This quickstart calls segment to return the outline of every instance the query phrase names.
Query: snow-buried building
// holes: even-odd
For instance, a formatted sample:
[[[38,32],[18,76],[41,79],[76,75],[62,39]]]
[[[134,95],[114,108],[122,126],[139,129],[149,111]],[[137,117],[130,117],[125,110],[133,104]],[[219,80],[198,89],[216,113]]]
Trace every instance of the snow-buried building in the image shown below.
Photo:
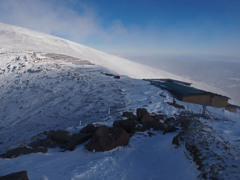
[[[154,85],[162,88],[167,90],[172,94],[178,99],[182,101],[197,104],[210,106],[222,108],[222,107],[226,108],[227,107],[229,98],[228,97],[198,89],[195,88],[190,86],[192,84],[179,81],[168,79],[150,79],[149,81]]]

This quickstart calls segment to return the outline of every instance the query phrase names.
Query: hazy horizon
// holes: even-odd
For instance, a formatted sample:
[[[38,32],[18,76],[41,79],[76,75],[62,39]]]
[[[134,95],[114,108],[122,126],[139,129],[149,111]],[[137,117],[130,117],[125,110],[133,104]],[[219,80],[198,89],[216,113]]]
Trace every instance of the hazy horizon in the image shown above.
[[[195,56],[166,56],[168,55],[162,56],[133,56],[121,55],[124,57],[145,65],[170,72],[171,73],[188,78],[195,81],[199,81],[215,87],[225,92],[230,99],[230,103],[240,106],[240,98],[239,94],[240,90],[240,58],[236,58],[232,57],[231,59],[224,59],[228,57],[217,57],[211,59],[211,56],[193,57]]]

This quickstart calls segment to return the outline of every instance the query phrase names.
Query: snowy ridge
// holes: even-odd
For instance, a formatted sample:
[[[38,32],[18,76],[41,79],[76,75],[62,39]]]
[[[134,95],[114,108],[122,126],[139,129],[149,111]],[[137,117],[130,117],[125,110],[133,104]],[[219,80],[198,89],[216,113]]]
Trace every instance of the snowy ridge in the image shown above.
[[[177,79],[178,77],[170,73],[153,69],[149,67],[136,63],[130,61],[119,57],[107,54],[73,42],[52,36],[22,28],[3,24],[0,23],[0,47],[17,51],[22,51],[24,50],[38,52],[59,53],[85,60],[88,60],[97,65],[103,66],[119,74],[126,75],[135,78],[157,78],[171,77]]]
[[[42,52],[62,54],[67,55],[84,60],[87,60],[93,63],[104,67],[112,71],[121,75],[126,75],[130,77],[139,79],[156,78],[168,78],[193,83],[194,87],[213,92],[224,95],[228,95],[227,93],[220,90],[209,85],[205,84],[201,82],[196,82],[186,78],[178,76],[168,72],[159,69],[155,69],[135,62],[112,55],[104,53],[88,47],[63,39],[52,36],[23,28],[18,27],[4,24],[0,23],[0,48],[11,49],[15,51],[27,51]]]

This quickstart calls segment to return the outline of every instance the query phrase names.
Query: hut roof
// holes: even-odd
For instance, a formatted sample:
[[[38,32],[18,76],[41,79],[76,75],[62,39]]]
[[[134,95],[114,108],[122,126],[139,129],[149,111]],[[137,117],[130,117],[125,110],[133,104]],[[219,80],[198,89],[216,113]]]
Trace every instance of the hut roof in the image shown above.
[[[229,99],[228,97],[217,94],[194,88],[195,87],[191,87],[188,85],[183,84],[185,83],[180,83],[176,81],[172,81],[158,80],[148,80],[154,85],[163,88],[167,90],[175,96],[180,99],[182,99],[184,97],[198,95],[204,95],[217,96]]]

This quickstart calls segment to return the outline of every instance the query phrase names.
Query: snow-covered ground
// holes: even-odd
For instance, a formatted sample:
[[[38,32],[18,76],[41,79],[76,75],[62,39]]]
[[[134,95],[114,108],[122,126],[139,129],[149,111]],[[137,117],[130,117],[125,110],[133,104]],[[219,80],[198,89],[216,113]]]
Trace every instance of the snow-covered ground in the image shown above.
[[[0,76],[1,88],[0,115],[1,121],[0,142],[1,152],[14,147],[28,140],[33,136],[46,130],[55,129],[66,129],[73,132],[77,131],[87,123],[92,122],[101,122],[111,125],[114,120],[119,119],[122,113],[127,110],[135,112],[138,107],[146,107],[152,112],[159,113],[163,113],[167,116],[171,116],[178,111],[171,106],[167,106],[166,102],[171,100],[169,94],[158,88],[150,85],[149,82],[133,79],[123,76],[119,80],[105,74],[110,72],[107,69],[93,65],[81,65],[75,64],[69,56],[67,61],[61,56],[55,55],[53,59],[51,55],[42,53],[20,52],[7,51],[1,52],[1,74]],[[186,159],[183,149],[175,149],[170,142],[175,134],[165,135],[157,132],[155,137],[146,137],[142,135],[137,135],[132,138],[128,147],[124,148],[119,148],[110,152],[100,153],[89,153],[82,145],[73,152],[60,153],[58,149],[52,149],[46,154],[34,154],[22,156],[14,159],[1,159],[0,174],[5,174],[25,169],[28,171],[30,179],[38,179],[45,176],[51,179],[149,179],[156,179],[169,176],[174,179],[178,177],[181,179],[195,179],[197,175],[196,165],[190,160]],[[163,99],[162,95],[168,97]]]
[[[66,128],[70,126],[78,126],[87,122],[103,121],[117,117],[125,110],[131,109],[135,111],[136,107],[144,105],[151,101],[159,102],[159,106],[161,111],[161,103],[164,99],[154,98],[164,91],[154,87],[149,87],[149,83],[141,80],[137,80],[122,76],[120,81],[104,74],[110,72],[105,68],[93,65],[81,65],[75,64],[69,57],[67,61],[59,55],[52,58],[52,54],[36,53],[26,52],[18,53],[5,51],[0,54],[1,61],[0,78],[1,85],[0,87],[1,91],[0,112],[1,124],[0,141],[5,145],[15,143],[16,139],[21,138],[25,135],[28,137],[32,136],[37,132],[41,132],[45,130],[60,128]],[[16,133],[10,133],[14,131],[19,132],[22,136]]]
[[[68,55],[82,60],[87,60],[96,65],[102,66],[112,71],[122,75],[126,75],[130,77],[139,79],[148,78],[169,78],[188,82],[192,83],[194,87],[217,93],[224,95],[227,95],[227,93],[219,89],[201,82],[197,81],[193,81],[190,79],[170,73],[161,69],[161,68],[156,69],[122,58],[113,55],[107,54],[73,42],[45,34],[23,28],[18,27],[1,23],[0,24],[0,47],[3,48],[17,50],[25,50],[37,52],[44,52],[60,54]]]
[[[83,145],[79,146],[74,152],[61,152],[57,149],[51,149],[45,154],[32,154],[18,157],[14,159],[0,160],[0,168],[1,166],[0,174],[6,174],[17,171],[26,170],[28,171],[28,175],[30,180],[48,179],[57,179],[61,180],[70,179],[74,180],[80,179],[85,180],[105,179],[110,180],[114,179],[118,180],[123,179],[129,180],[136,179],[175,179],[188,180],[196,179],[199,172],[196,169],[196,165],[191,161],[186,158],[183,148],[176,149],[171,145],[171,140],[176,133],[163,135],[157,132],[156,136],[150,137],[145,137],[142,135],[136,135],[130,140],[130,144],[126,147],[121,147],[108,152],[96,153],[88,152]]]
[[[202,110],[202,106],[180,102],[176,102],[185,106],[185,110],[175,108],[166,103],[173,100],[172,96],[167,92],[157,87],[151,85],[146,81],[131,78],[131,76],[136,78],[163,77],[173,78],[176,76],[155,71],[150,68],[110,55],[105,54],[71,42],[24,29],[0,24],[0,150],[0,154],[12,148],[25,143],[33,136],[47,130],[65,129],[71,132],[76,132],[88,123],[93,122],[104,124],[111,126],[114,120],[121,119],[122,112],[127,111],[136,112],[137,108],[145,107],[151,113],[160,113],[166,117],[175,117],[183,111],[199,114]],[[20,156],[16,158],[4,159],[0,158],[0,176],[22,170],[27,170],[30,179],[133,179],[197,179],[200,172],[183,145],[176,149],[172,144],[172,139],[179,131],[163,135],[161,131],[154,131],[155,136],[149,137],[139,132],[131,138],[128,146],[120,147],[108,152],[89,152],[84,148],[84,144],[79,146],[73,151],[60,152],[59,148],[51,149],[45,154],[38,153]],[[240,159],[240,112],[231,113],[223,109],[212,108],[208,107],[207,109],[211,115],[210,119],[199,118],[200,122],[210,127],[209,133],[216,139],[224,139],[228,146],[231,157],[222,157],[224,161],[233,160],[227,164],[234,165],[226,168],[229,172],[240,170]],[[214,146],[217,154],[224,154],[225,150]],[[120,73],[120,80],[108,75],[113,73]],[[235,179],[240,173],[236,172],[234,176],[228,175],[227,179]],[[217,143],[209,140],[211,144]]]

